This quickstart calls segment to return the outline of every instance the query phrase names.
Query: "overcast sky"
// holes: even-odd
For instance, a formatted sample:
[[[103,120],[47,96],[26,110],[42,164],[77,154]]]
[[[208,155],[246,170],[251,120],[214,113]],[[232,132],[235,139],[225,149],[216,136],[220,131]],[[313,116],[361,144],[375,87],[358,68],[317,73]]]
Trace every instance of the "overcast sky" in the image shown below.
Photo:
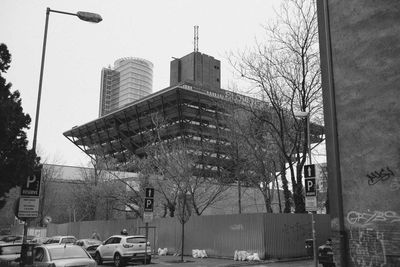
[[[7,81],[13,83],[12,90],[20,90],[24,112],[30,114],[32,119],[31,128],[28,132],[29,146],[32,145],[34,122],[37,97],[46,8],[68,12],[86,11],[100,14],[104,18],[100,24],[87,23],[75,17],[56,13],[50,15],[37,142],[38,151],[48,162],[76,166],[87,166],[89,158],[61,134],[76,125],[80,125],[98,118],[101,68],[113,65],[116,59],[123,57],[137,57],[146,59],[154,63],[153,76],[153,92],[169,86],[170,60],[174,57],[181,57],[193,51],[193,25],[199,25],[199,51],[221,60],[221,84],[225,90],[234,79],[226,59],[226,54],[230,51],[242,50],[255,44],[255,38],[263,35],[262,25],[275,18],[275,12],[282,0],[98,0],[59,0],[55,1],[33,0],[2,0],[0,11],[0,41],[6,44],[12,55],[11,67],[6,75]]]

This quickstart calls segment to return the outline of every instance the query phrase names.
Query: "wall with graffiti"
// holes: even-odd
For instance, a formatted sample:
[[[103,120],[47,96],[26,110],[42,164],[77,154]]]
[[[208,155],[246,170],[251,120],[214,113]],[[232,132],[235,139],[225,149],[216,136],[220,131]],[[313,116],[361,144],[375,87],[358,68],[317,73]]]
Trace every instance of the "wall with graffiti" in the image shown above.
[[[339,250],[334,250],[336,263],[339,258],[337,254],[345,254],[344,266],[400,266],[400,70],[400,1],[396,0],[381,1],[365,0],[351,0],[347,1],[331,0],[321,0],[319,4],[319,26],[323,32],[320,36],[321,58],[323,74],[324,105],[328,105],[325,121],[329,131],[327,138],[329,182],[331,200],[337,202],[331,217],[331,225],[335,238],[346,241],[335,244],[346,245]],[[331,142],[328,138],[337,142]]]

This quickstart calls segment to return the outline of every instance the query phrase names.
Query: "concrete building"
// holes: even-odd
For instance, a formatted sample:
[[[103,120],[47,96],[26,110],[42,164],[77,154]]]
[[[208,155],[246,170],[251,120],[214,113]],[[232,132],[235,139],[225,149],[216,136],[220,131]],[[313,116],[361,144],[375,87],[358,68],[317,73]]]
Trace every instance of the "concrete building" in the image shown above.
[[[221,76],[220,67],[220,61],[211,56],[197,52],[193,52],[181,58],[174,58],[170,65],[170,86],[174,86],[180,83],[184,82],[188,82],[198,87],[213,91],[221,89],[221,85],[220,80]]]
[[[103,68],[101,74],[101,87],[99,111],[99,118],[121,108],[124,106],[152,93],[153,73],[153,65],[151,62],[144,59],[129,57],[121,58],[115,61],[114,67]]]

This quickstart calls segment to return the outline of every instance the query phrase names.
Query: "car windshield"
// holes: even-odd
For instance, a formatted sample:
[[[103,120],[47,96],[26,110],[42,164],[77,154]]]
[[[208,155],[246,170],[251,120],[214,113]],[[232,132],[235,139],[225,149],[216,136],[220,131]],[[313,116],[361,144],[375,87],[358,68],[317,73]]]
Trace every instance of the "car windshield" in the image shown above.
[[[131,238],[127,238],[126,242],[129,243],[146,243],[146,241],[145,237],[133,237]]]
[[[17,246],[6,246],[0,247],[0,255],[5,255],[20,254],[21,250],[21,245]]]
[[[61,241],[61,243],[73,243],[77,240],[74,238],[62,238]]]
[[[80,247],[76,246],[67,247],[59,246],[61,247],[57,247],[51,248],[49,250],[50,258],[53,260],[63,259],[72,258],[87,258],[89,257],[84,250]]]

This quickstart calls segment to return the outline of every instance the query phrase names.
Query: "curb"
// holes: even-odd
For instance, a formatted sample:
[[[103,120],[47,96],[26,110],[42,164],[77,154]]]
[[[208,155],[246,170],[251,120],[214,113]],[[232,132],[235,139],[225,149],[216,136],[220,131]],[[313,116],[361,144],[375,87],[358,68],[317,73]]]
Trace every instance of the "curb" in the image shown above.
[[[261,265],[273,263],[286,262],[291,262],[307,260],[313,259],[310,257],[302,257],[290,258],[274,259],[255,261],[234,261],[233,258],[224,258],[208,257],[203,259],[207,260],[208,259],[212,261],[213,260],[220,260],[231,261],[233,262],[217,264],[220,267],[237,267],[244,266]],[[189,257],[185,257],[186,260],[195,262],[196,258]],[[161,258],[157,256],[154,259],[160,260]]]

